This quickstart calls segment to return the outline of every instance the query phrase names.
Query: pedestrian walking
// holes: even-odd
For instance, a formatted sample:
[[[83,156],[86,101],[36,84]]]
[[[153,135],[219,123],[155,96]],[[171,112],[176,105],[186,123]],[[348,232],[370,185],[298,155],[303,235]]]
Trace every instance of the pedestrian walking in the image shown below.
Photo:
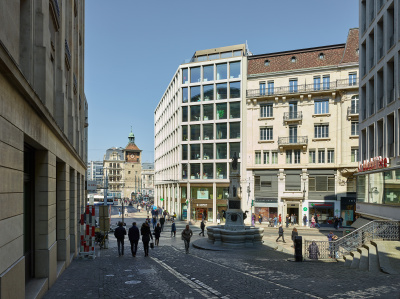
[[[126,216],[128,216],[128,211],[126,207],[124,210],[125,217]]]
[[[339,222],[339,220],[337,216],[335,216],[334,219],[334,227],[337,231],[338,230]]]
[[[315,228],[315,217],[313,216],[312,215],[310,227],[313,228]]]
[[[126,231],[124,227],[123,226],[122,222],[118,222],[118,227],[115,229],[114,234],[115,238],[116,236],[118,247],[118,252],[119,256],[124,255],[124,240],[126,233]]]
[[[157,246],[159,245],[159,241],[161,233],[161,228],[160,223],[157,223],[157,225],[155,229],[154,228],[155,241],[155,245]]]
[[[183,240],[185,244],[185,246],[186,254],[190,254],[189,253],[190,240],[193,234],[192,230],[190,229],[189,225],[186,225],[186,228],[182,231],[181,235]]]
[[[173,234],[174,238],[176,235],[176,226],[174,221],[172,219],[171,232],[171,238]]]
[[[318,216],[320,216],[316,214],[315,217],[315,227],[321,228],[320,227],[318,220]]]
[[[152,219],[153,231],[155,229],[157,222],[157,220],[155,216],[154,215]]]
[[[217,225],[221,224],[220,223],[220,215],[218,212],[217,217]],[[254,227],[254,222],[253,225]]]
[[[278,219],[276,215],[274,218],[274,227],[277,227]]]
[[[339,228],[343,227],[343,220],[344,220],[340,215],[339,220]]]
[[[140,238],[140,234],[139,230],[136,225],[136,222],[133,222],[132,226],[130,229],[129,227],[128,236],[131,246],[131,252],[133,257],[137,256],[136,255],[137,250],[138,246],[138,242]]]
[[[294,220],[294,225],[298,224],[297,223],[297,218],[296,214],[293,214]]]
[[[121,216],[121,208],[118,209],[119,217]]]
[[[259,224],[261,225],[262,223],[262,214],[260,213],[258,217]]]
[[[141,205],[139,203],[138,207],[138,211],[140,214],[141,209]]]
[[[163,231],[164,224],[165,222],[165,218],[164,217],[160,217],[160,221],[159,222],[161,226],[161,231]]]
[[[204,233],[205,225],[204,221],[202,221],[200,226],[201,230],[202,231],[198,234],[201,235],[202,233],[203,237],[205,236]]]
[[[304,214],[303,219],[303,226],[307,226],[307,218],[306,214]]]
[[[286,221],[285,219],[286,224],[286,228],[290,227],[289,226],[290,219],[288,214],[287,216],[286,214]]]
[[[153,239],[149,225],[146,222],[142,225],[141,230],[142,240],[144,248],[145,257],[148,256],[149,250],[149,245],[150,239],[153,240]]]
[[[292,213],[290,217],[291,222],[291,226],[295,225],[294,224],[294,216]]]
[[[282,237],[283,242],[286,243],[284,239],[284,234],[283,236],[284,231],[282,227],[282,225],[280,225],[279,228],[278,235],[279,233],[278,239],[277,237],[276,242],[278,242],[278,240]]]
[[[256,217],[254,213],[252,215],[252,226],[255,226],[255,223]]]
[[[312,259],[318,260],[318,256],[320,256],[320,254],[318,246],[315,241],[316,240],[312,240],[312,242],[309,247],[308,250],[309,254],[309,258]]]
[[[278,219],[279,225],[283,224],[282,223],[282,217],[280,213]]]
[[[293,244],[293,247],[295,247],[295,237],[299,235],[298,234],[297,228],[293,228],[292,232],[292,236],[291,236]]]

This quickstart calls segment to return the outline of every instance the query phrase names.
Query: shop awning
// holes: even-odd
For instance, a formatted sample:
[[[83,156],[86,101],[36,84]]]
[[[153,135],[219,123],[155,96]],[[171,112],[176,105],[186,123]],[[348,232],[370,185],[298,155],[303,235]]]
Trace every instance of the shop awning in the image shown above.
[[[358,218],[355,222],[354,221],[352,225],[351,223],[351,226],[357,229],[361,227],[370,222],[372,221],[364,218]]]

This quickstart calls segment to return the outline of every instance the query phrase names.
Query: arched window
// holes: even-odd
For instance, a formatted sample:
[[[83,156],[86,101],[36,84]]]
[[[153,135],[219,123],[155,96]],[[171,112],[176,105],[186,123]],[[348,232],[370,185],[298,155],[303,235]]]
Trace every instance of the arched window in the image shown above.
[[[359,112],[359,95],[355,95],[351,97],[351,114],[358,114]]]

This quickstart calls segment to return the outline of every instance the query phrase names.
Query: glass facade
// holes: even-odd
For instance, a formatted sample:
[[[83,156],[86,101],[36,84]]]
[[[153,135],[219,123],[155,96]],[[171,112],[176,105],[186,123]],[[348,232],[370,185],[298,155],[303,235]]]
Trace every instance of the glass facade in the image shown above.
[[[230,79],[240,78],[241,73],[240,68],[240,62],[231,62],[230,65]]]
[[[222,80],[227,79],[227,64],[225,63],[221,64],[217,64],[217,76],[216,80]]]
[[[230,98],[240,98],[240,82],[233,82],[231,83],[230,84]]]
[[[207,66],[203,66],[203,82],[213,81],[214,79],[214,67],[213,65],[209,65]]]
[[[199,102],[201,99],[200,86],[193,86],[195,87],[191,87],[190,90],[191,102]]]
[[[216,106],[217,110],[216,119],[218,120],[223,119],[227,119],[227,104],[225,103],[221,103],[223,104],[217,104]]]
[[[204,124],[203,127],[203,140],[211,140],[215,139],[213,137],[213,130],[214,132],[213,126],[215,125],[211,124]]]
[[[191,83],[195,83],[200,82],[200,67],[193,67],[195,68],[190,68],[190,76],[191,80],[190,81]]]
[[[231,102],[230,104],[229,102],[230,119],[239,118],[240,118],[240,102]]]
[[[203,101],[210,101],[214,100],[214,85],[203,85]]]
[[[214,107],[211,103],[210,105],[203,105],[203,119],[204,121],[213,120],[214,118]]]
[[[215,85],[218,87],[216,87],[217,91],[217,100],[222,100],[227,99],[227,83],[221,83],[223,84],[219,84]]]

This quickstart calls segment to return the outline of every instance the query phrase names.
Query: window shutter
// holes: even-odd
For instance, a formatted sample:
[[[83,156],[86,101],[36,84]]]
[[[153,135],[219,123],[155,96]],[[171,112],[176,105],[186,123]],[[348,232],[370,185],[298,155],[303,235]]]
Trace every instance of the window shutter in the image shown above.
[[[288,191],[300,191],[301,189],[301,176],[298,174],[286,174],[285,185],[285,190]]]
[[[328,180],[328,191],[333,191],[334,193],[335,189],[335,178],[333,177],[329,177]]]
[[[315,192],[315,177],[309,177],[309,192]]]
[[[255,176],[254,186],[254,190],[256,191],[260,191],[260,176]]]
[[[327,191],[327,176],[317,176],[316,179],[316,191]]]

